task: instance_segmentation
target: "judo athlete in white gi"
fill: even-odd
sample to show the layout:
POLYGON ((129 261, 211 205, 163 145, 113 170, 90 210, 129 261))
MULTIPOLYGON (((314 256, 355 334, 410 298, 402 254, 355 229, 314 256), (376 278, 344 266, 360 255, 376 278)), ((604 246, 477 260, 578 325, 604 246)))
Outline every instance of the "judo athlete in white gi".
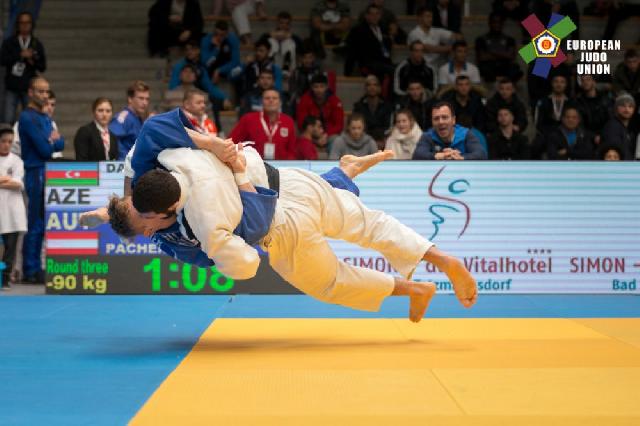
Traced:
MULTIPOLYGON (((429 261, 449 276, 459 301, 466 307, 470 307, 477 301, 477 287, 474 279, 459 260, 439 251, 432 243, 384 212, 370 210, 351 192, 333 188, 322 178, 306 170, 280 168, 279 196, 269 231, 260 241, 261 248, 268 252, 271 267, 288 282, 303 292, 319 300, 368 311, 377 311, 385 298, 392 295, 410 296, 409 318, 415 322, 421 320, 435 291, 435 284, 409 281, 420 260, 429 261), (378 271, 353 266, 340 261, 331 250, 326 238, 340 239, 379 251, 403 277, 396 278, 378 271)), ((155 231, 173 225, 178 214, 183 214, 206 255, 213 260, 220 272, 234 279, 247 279, 255 276, 260 260, 258 252, 233 232, 243 215, 239 191, 256 192, 255 186, 267 188, 267 176, 264 163, 255 150, 240 147, 237 158, 230 168, 209 152, 179 148, 165 150, 158 157, 159 163, 169 171, 153 170, 142 175, 133 190, 132 199, 134 208, 143 216, 147 228, 155 231)))

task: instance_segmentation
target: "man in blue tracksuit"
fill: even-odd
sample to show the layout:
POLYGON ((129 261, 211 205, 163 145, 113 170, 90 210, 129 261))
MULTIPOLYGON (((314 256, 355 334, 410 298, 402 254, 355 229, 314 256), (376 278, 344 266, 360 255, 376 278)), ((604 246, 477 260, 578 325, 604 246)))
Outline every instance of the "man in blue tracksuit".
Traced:
POLYGON ((200 58, 201 62, 207 69, 209 75, 214 84, 219 84, 219 77, 223 77, 230 81, 235 80, 242 76, 242 66, 240 56, 240 41, 236 34, 229 31, 228 23, 225 21, 219 21, 215 23, 214 33, 204 35, 200 43, 200 58))
POLYGON ((136 139, 142 128, 143 123, 149 115, 150 87, 142 81, 136 80, 127 88, 127 107, 114 116, 109 126, 109 130, 114 133, 118 140, 118 160, 122 161, 134 144, 136 139))
POLYGON ((432 128, 424 132, 415 149, 412 159, 417 160, 483 160, 487 159, 487 154, 477 137, 467 128, 455 124, 455 115, 453 107, 450 103, 443 101, 435 104, 432 108, 432 128))
POLYGON ((26 282, 37 283, 44 283, 44 275, 41 264, 41 253, 45 227, 44 214, 45 162, 51 159, 53 152, 64 150, 64 140, 57 131, 53 129, 52 120, 44 111, 48 101, 50 89, 47 80, 41 77, 37 77, 32 80, 28 91, 29 101, 28 107, 22 112, 19 118, 19 134, 21 142, 22 156, 25 168, 25 188, 28 198, 28 231, 24 239, 23 250, 23 271, 26 282))

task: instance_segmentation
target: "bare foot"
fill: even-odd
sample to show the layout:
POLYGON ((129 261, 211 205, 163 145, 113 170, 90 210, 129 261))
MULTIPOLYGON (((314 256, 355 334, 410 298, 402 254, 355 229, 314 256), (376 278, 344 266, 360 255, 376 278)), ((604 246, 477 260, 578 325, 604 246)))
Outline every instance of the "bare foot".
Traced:
POLYGON ((393 151, 389 150, 381 151, 376 153, 360 157, 352 155, 345 155, 340 158, 340 167, 347 176, 352 179, 369 169, 371 167, 381 162, 394 157, 393 151))
POLYGON ((476 303, 478 295, 477 285, 475 280, 460 260, 452 257, 447 263, 447 267, 444 271, 448 277, 452 284, 457 298, 464 307, 469 308, 476 303))
POLYGON ((410 282, 409 295, 410 299, 409 318, 412 322, 419 322, 423 317, 430 302, 436 291, 436 287, 434 283, 426 283, 410 282))

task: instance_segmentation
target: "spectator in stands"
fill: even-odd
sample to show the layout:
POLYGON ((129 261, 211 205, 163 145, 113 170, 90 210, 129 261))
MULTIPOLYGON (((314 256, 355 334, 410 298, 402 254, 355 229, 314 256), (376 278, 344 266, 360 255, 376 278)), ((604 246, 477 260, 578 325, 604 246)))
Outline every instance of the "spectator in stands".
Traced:
POLYGON ((393 111, 393 106, 382 98, 380 80, 374 75, 368 75, 365 80, 365 95, 354 104, 353 111, 360 114, 364 117, 366 128, 368 133, 379 144, 380 150, 384 147, 387 131, 390 130, 393 111))
POLYGON ((503 33, 504 20, 500 15, 494 14, 489 15, 489 32, 482 36, 477 37, 475 42, 476 58, 480 74, 484 81, 488 82, 492 82, 501 77, 516 82, 521 78, 523 74, 516 62, 516 57, 517 51, 515 39, 503 33))
POLYGON ((109 125, 109 129, 118 139, 118 160, 123 161, 133 145, 142 127, 143 123, 149 116, 149 110, 150 90, 148 85, 142 81, 136 79, 127 89, 127 101, 128 105, 114 117, 109 125))
POLYGON ((270 44, 264 40, 259 40, 255 43, 254 60, 246 65, 244 72, 244 83, 243 94, 257 87, 257 81, 261 71, 266 69, 272 71, 274 78, 274 84, 277 91, 282 92, 282 71, 269 56, 270 44))
POLYGON ((47 106, 50 89, 48 81, 42 77, 37 77, 31 80, 29 91, 29 104, 19 117, 19 127, 22 155, 26 171, 25 176, 25 188, 28 199, 28 231, 24 239, 23 252, 23 265, 25 281, 32 283, 44 283, 44 272, 41 265, 41 257, 42 245, 45 227, 44 220, 44 184, 45 162, 51 159, 54 152, 64 150, 64 140, 57 131, 53 130, 51 118, 45 113, 47 106))
POLYGON ((310 35, 314 50, 317 56, 321 58, 325 57, 324 45, 339 45, 343 43, 349 31, 351 25, 350 14, 350 9, 348 3, 338 0, 321 0, 316 3, 311 10, 310 15, 311 35, 310 35))
POLYGON ((580 126, 580 117, 578 109, 574 106, 567 106, 562 113, 561 124, 548 134, 548 158, 551 160, 589 160, 594 158, 595 146, 593 133, 592 133, 580 126))
POLYGON ((309 115, 302 121, 301 134, 298 136, 296 144, 297 148, 296 159, 301 160, 317 160, 319 157, 317 147, 322 150, 324 159, 328 158, 327 149, 327 144, 328 142, 326 133, 324 131, 321 120, 315 116, 309 115))
POLYGON ((9 128, 1 128, 0 133, 0 218, 0 236, 4 249, 2 260, 6 266, 2 273, 2 288, 9 288, 14 264, 16 257, 19 233, 27 231, 27 218, 24 201, 22 195, 24 171, 23 162, 21 158, 10 151, 13 140, 13 131, 9 128))
POLYGON ((355 112, 348 118, 346 130, 342 134, 335 138, 331 146, 329 157, 330 161, 340 159, 343 155, 352 154, 350 155, 363 156, 372 154, 378 151, 378 145, 374 139, 366 133, 366 127, 365 118, 360 114, 355 112))
POLYGON ((487 158, 487 154, 478 140, 468 129, 456 124, 456 120, 455 111, 452 104, 445 101, 434 104, 432 112, 432 128, 425 132, 418 143, 412 159, 417 160, 482 160, 487 158))
POLYGON ((200 43, 200 62, 205 66, 210 77, 214 85, 218 85, 221 77, 225 78, 229 81, 234 81, 242 77, 242 66, 240 58, 240 41, 235 33, 230 31, 227 22, 222 20, 216 22, 213 33, 206 34, 202 39, 200 43))
POLYGON ((216 126, 212 120, 207 116, 206 112, 207 104, 206 93, 196 88, 186 90, 183 100, 182 109, 188 119, 197 131, 201 133, 216 136, 218 131, 216 126))
POLYGON ((231 105, 227 95, 218 87, 212 82, 206 69, 200 61, 200 48, 199 43, 195 40, 189 40, 185 46, 185 57, 176 63, 173 68, 169 85, 170 90, 177 88, 180 84, 180 75, 183 68, 189 63, 196 72, 196 77, 195 86, 201 90, 205 91, 209 96, 212 102, 216 101, 222 104, 224 109, 230 109, 231 105))
POLYGON ((610 117, 610 112, 613 106, 613 98, 611 92, 607 91, 597 91, 595 78, 591 75, 583 75, 579 77, 579 85, 580 91, 576 98, 576 102, 582 119, 582 126, 596 135, 596 142, 600 139, 600 133, 610 117))
POLYGON ((352 29, 347 39, 347 57, 345 63, 345 75, 351 75, 353 64, 357 64, 362 74, 374 74, 383 82, 389 82, 394 71, 394 67, 391 60, 392 43, 388 35, 384 34, 379 24, 381 16, 381 9, 373 3, 366 7, 365 18, 365 22, 357 25, 352 29))
POLYGON ((197 75, 198 71, 196 67, 190 63, 186 63, 180 71, 180 84, 173 89, 165 91, 163 98, 163 108, 166 110, 174 109, 182 104, 184 98, 184 94, 191 89, 196 88, 195 83, 197 80, 197 75))
POLYGON ((455 116, 459 118, 467 114, 470 117, 474 127, 484 132, 486 121, 486 117, 485 110, 481 96, 472 89, 469 77, 465 75, 461 75, 456 78, 455 83, 454 90, 446 93, 442 98, 453 105, 455 116))
POLYGON ((322 74, 326 76, 329 83, 329 90, 335 94, 336 92, 335 72, 324 72, 316 60, 315 54, 310 47, 304 47, 301 55, 301 61, 298 67, 294 69, 289 79, 289 92, 290 96, 291 110, 295 111, 298 103, 303 94, 307 92, 310 88, 310 82, 314 75, 318 74, 322 74))
POLYGON ((598 150, 597 159, 601 160, 610 161, 620 161, 625 159, 624 152, 618 146, 612 145, 604 145, 598 150))
POLYGON ((199 40, 202 34, 203 24, 203 19, 199 0, 157 0, 150 9, 148 15, 149 19, 148 36, 147 42, 149 53, 152 57, 158 55, 163 57, 167 55, 170 47, 184 45, 188 40, 193 39, 199 40))
POLYGON ((460 33, 462 21, 462 13, 460 8, 455 2, 448 0, 438 0, 434 2, 433 1, 431 9, 433 16, 433 26, 446 29, 455 33, 460 33))
POLYGON ((637 132, 630 124, 634 114, 636 106, 635 98, 627 93, 623 93, 616 98, 614 109, 614 117, 609 120, 605 125, 602 131, 601 138, 601 144, 618 147, 624 154, 624 159, 631 159, 638 158, 636 150, 636 140, 637 132))
MULTIPOLYGON (((262 20, 267 18, 263 0, 225 0, 226 7, 230 13, 234 26, 238 33, 243 44, 249 46, 252 44, 252 36, 249 16, 255 13, 258 18, 262 20)), ((213 5, 213 14, 220 17, 222 10, 223 0, 214 0, 213 5)))
POLYGON ((74 140, 75 155, 76 161, 112 161, 118 159, 118 141, 115 135, 109 129, 109 124, 113 115, 113 106, 110 99, 103 97, 98 97, 93 103, 92 107, 93 115, 93 121, 79 128, 76 133, 74 140))
POLYGON ((262 100, 262 95, 265 90, 274 89, 274 76, 270 69, 265 69, 260 72, 256 87, 245 94, 241 101, 239 111, 239 117, 249 112, 256 111, 263 111, 262 100))
POLYGON ((328 81, 325 75, 321 74, 316 74, 311 81, 311 89, 306 93, 301 98, 297 108, 296 115, 299 129, 303 131, 303 124, 306 117, 310 115, 319 118, 326 132, 330 142, 332 138, 338 135, 342 132, 344 124, 344 112, 341 100, 334 94, 328 90, 328 81))
POLYGON ((426 63, 433 69, 438 69, 441 63, 445 62, 448 55, 451 51, 453 42, 457 39, 461 39, 461 36, 448 30, 441 28, 432 27, 433 17, 433 12, 427 8, 420 8, 417 13, 418 19, 418 24, 409 34, 407 40, 409 44, 416 40, 420 41, 424 44, 426 53, 425 56, 426 63))
POLYGON ((394 153, 394 159, 401 160, 411 160, 417 144, 421 137, 423 132, 419 125, 416 122, 410 110, 406 109, 401 109, 395 113, 395 124, 390 135, 386 140, 385 150, 392 150, 394 153))
POLYGON ((424 58, 424 45, 420 40, 414 40, 409 47, 410 53, 409 57, 398 64, 395 70, 394 77, 394 93, 397 97, 406 96, 409 82, 417 80, 421 82, 425 88, 434 93, 436 88, 436 83, 434 70, 427 64, 424 58))
MULTIPOLYGON (((57 101, 56 96, 53 90, 50 90, 48 96, 48 100, 44 109, 43 110, 49 117, 51 120, 51 124, 54 131, 58 132, 58 126, 54 119, 55 109, 56 109, 57 101)), ((63 152, 54 152, 52 155, 52 159, 59 159, 63 158, 63 152)))
POLYGON ((640 99, 640 54, 634 49, 628 49, 624 55, 624 61, 617 66, 613 74, 613 89, 616 95, 619 95, 622 91, 631 94, 638 103, 640 99))
POLYGON ((465 75, 469 77, 472 84, 480 84, 481 82, 479 71, 475 65, 467 61, 467 53, 468 49, 465 41, 456 41, 452 48, 452 58, 448 63, 444 64, 439 68, 438 77, 438 83, 440 86, 451 85, 455 84, 456 78, 461 75, 465 75))
POLYGON ((33 19, 31 13, 23 12, 17 15, 16 24, 16 34, 3 41, 0 51, 0 63, 5 67, 4 122, 11 124, 15 122, 18 103, 24 110, 29 100, 28 95, 30 81, 37 75, 46 71, 46 60, 44 46, 33 34, 33 19))
POLYGON ((552 91, 550 95, 538 101, 535 111, 535 120, 537 128, 544 133, 551 128, 559 125, 561 120, 563 110, 570 102, 569 98, 566 93, 567 85, 567 80, 565 76, 561 75, 557 75, 552 78, 551 85, 552 91))
POLYGON ((275 29, 269 33, 264 34, 261 39, 266 40, 270 45, 270 49, 269 56, 273 58, 274 62, 281 68, 284 77, 287 78, 296 66, 297 62, 297 52, 301 50, 302 44, 302 40, 292 32, 292 17, 289 12, 283 11, 278 13, 277 18, 277 25, 275 29))
POLYGON ((425 90, 423 83, 419 80, 410 80, 407 89, 407 95, 396 104, 396 109, 406 109, 410 110, 416 122, 421 129, 425 130, 430 128, 432 123, 431 115, 432 107, 435 103, 435 99, 430 91, 425 90))
POLYGON ((295 159, 298 151, 296 144, 295 124, 293 119, 289 116, 280 112, 281 106, 280 93, 276 90, 271 89, 263 92, 263 112, 250 112, 241 117, 229 136, 237 143, 245 141, 255 141, 255 150, 266 160, 286 160, 295 159))
POLYGON ((515 91, 515 87, 512 81, 507 79, 499 80, 497 91, 488 101, 486 105, 486 128, 489 133, 493 132, 499 127, 498 118, 498 113, 501 108, 508 108, 511 112, 514 118, 513 127, 516 132, 523 132, 526 130, 528 123, 527 113, 525 105, 519 98, 515 91))
MULTIPOLYGON (((399 25, 395 13, 384 6, 384 0, 371 0, 370 3, 378 7, 381 12, 380 26, 383 33, 389 36, 393 44, 406 44, 407 40, 407 33, 399 25)), ((366 22, 366 9, 359 15, 358 22, 362 24, 366 22)))
POLYGON ((516 128, 514 114, 511 108, 502 106, 497 109, 497 128, 488 137, 488 158, 491 160, 525 160, 530 159, 529 144, 526 136, 516 128))

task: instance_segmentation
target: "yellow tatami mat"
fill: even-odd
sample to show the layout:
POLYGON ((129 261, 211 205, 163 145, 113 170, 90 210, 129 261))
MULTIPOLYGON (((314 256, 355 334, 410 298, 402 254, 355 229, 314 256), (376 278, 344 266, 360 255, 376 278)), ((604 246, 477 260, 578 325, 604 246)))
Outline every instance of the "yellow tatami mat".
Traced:
POLYGON ((135 425, 244 425, 415 425, 640 425, 640 319, 427 319, 416 325, 403 319, 217 319, 202 336, 192 351, 151 397, 131 422, 135 425))

